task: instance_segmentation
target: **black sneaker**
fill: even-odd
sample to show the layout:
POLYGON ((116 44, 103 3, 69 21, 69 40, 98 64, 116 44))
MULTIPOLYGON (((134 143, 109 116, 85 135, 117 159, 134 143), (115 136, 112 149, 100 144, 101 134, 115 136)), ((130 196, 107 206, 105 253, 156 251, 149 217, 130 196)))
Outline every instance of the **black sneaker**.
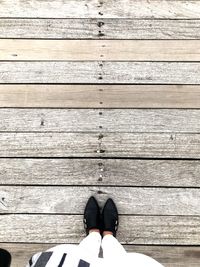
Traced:
POLYGON ((93 197, 90 197, 86 205, 84 213, 84 220, 83 218, 84 225, 86 232, 87 236, 89 234, 89 230, 94 229, 99 229, 100 231, 100 209, 96 199, 92 196, 93 197))
POLYGON ((102 214, 102 230, 105 231, 109 231, 113 233, 113 236, 116 236, 116 233, 118 229, 118 211, 116 206, 114 202, 110 197, 106 202, 103 209, 102 214))
POLYGON ((6 250, 0 248, 0 266, 3 267, 10 267, 11 261, 11 257, 10 253, 6 250))

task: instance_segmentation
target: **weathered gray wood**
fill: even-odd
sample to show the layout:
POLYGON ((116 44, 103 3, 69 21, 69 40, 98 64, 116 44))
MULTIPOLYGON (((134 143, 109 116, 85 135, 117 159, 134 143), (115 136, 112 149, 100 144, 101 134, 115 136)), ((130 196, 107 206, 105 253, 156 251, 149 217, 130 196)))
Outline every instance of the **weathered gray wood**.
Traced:
MULTIPOLYGON (((141 246, 133 245, 124 245, 125 249, 129 252, 135 252, 144 254, 152 257, 167 267, 199 267, 199 260, 200 248, 196 246, 153 246, 147 245, 149 246, 139 245, 141 246)), ((18 267, 25 266, 25 263, 27 263, 31 256, 40 251, 45 251, 50 248, 57 245, 55 244, 36 244, 24 243, 26 244, 20 243, 2 243, 0 246, 10 251, 13 257, 12 263, 12 267, 18 267)))
POLYGON ((27 1, 25 0, 16 0, 14 9, 12 0, 2 1, 0 6, 1 10, 1 17, 50 17, 55 18, 86 17, 106 17, 110 18, 117 17, 152 18, 200 18, 199 11, 200 8, 198 0, 189 1, 183 0, 185 1, 178 0, 174 1, 154 0, 150 2, 147 0, 138 0, 134 1, 128 0, 116 0, 103 1, 91 0, 93 1, 86 0, 82 1, 73 0, 64 2, 59 0, 48 1, 32 0, 27 1))
POLYGON ((31 38, 35 39, 39 38, 46 39, 200 39, 200 31, 198 30, 200 26, 200 21, 196 20, 158 19, 154 20, 150 19, 149 20, 143 19, 135 19, 133 17, 130 19, 125 19, 116 18, 118 19, 101 18, 81 19, 77 18, 73 19, 53 19, 49 18, 43 19, 28 19, 0 18, 0 38, 31 38))
POLYGON ((3 157, 13 156, 14 157, 18 156, 21 157, 29 157, 33 156, 38 157, 42 156, 47 157, 54 157, 77 156, 92 156, 94 155, 99 156, 98 149, 99 151, 99 145, 98 134, 78 133, 1 133, 0 140, 0 156, 3 157))
POLYGON ((0 110, 0 132, 7 132, 11 131, 20 132, 35 132, 33 131, 42 132, 97 132, 98 134, 101 125, 101 132, 166 132, 173 133, 177 132, 198 133, 200 132, 200 109, 182 109, 124 109, 63 109, 13 109, 5 108, 0 110))
POLYGON ((70 60, 74 61, 79 60, 85 61, 86 60, 106 60, 118 61, 122 60, 127 61, 144 61, 200 61, 200 40, 80 40, 41 40, 9 39, 0 39, 0 60, 24 60, 28 61, 35 60, 70 60))
POLYGON ((2 185, 6 184, 13 185, 17 184, 28 185, 82 185, 103 185, 107 186, 111 185, 116 186, 146 186, 195 187, 200 187, 200 165, 198 160, 153 160, 111 159, 26 159, 22 158, 14 159, 6 159, 0 158, 0 184, 2 185))
MULTIPOLYGON (((124 243, 133 244, 200 245, 199 210, 199 189, 151 188, 116 188, 117 185, 156 186, 189 186, 199 187, 199 161, 137 160, 101 159, 101 157, 158 157, 199 158, 200 147, 198 110, 168 111, 135 110, 123 114, 122 110, 105 112, 100 110, 74 110, 0 110, 0 116, 4 123, 0 123, 0 131, 6 131, 0 134, 0 156, 23 157, 59 157, 80 156, 99 157, 95 159, 0 159, 0 176, 2 184, 74 184, 76 187, 28 186, 1 186, 0 201, 1 212, 17 212, 82 213, 83 207, 89 194, 98 195, 101 203, 110 195, 118 202, 120 213, 127 214, 149 214, 157 216, 121 216, 119 238, 124 243), (80 194, 80 203, 74 203, 73 192, 80 194), (110 184, 116 187, 99 187, 110 184), (197 216, 176 216, 178 215, 199 215, 197 216), (114 133, 107 133, 111 130, 110 124, 114 133), (87 187, 93 183, 96 187, 87 187), (129 135, 127 131, 136 132, 129 135), (24 133, 31 129, 32 133, 24 133), (118 117, 118 123, 113 123, 118 117)), ((49 87, 40 87, 33 97, 22 89, 12 92, 0 95, 2 106, 6 105, 6 101, 20 107, 21 103, 32 106, 66 107, 108 107, 114 105, 114 107, 134 107, 155 107, 199 108, 199 92, 198 87, 159 86, 159 88, 145 86, 125 87, 98 87, 105 83, 166 84, 200 84, 200 63, 176 63, 100 62, 26 62, 0 62, 0 83, 98 83, 97 87, 91 87, 85 92, 86 87, 80 85, 79 90, 71 93, 75 88, 70 85, 63 99, 63 86, 57 95, 58 86, 52 86, 54 96, 48 94, 49 87), (16 97, 20 91, 24 97, 19 103, 16 97), (97 91, 95 96, 91 94, 93 88, 97 91), (134 98, 140 89, 139 98, 134 98), (82 94, 87 101, 81 99, 82 94)), ((199 39, 199 16, 200 1, 132 1, 128 0, 100 2, 96 0, 71 1, 31 1, 17 0, 13 9, 13 2, 9 0, 0 3, 0 38, 27 38, 124 39, 199 39), (60 19, 34 19, 34 17, 56 17, 60 19), (168 18, 168 20, 152 20, 152 18, 168 18), (32 19, 14 19, 25 16, 32 19), (98 19, 80 19, 91 17, 98 19), (72 17, 79 19, 62 19, 72 17), (190 20, 176 20, 180 18, 190 20)), ((2 215, 0 222, 0 242, 79 242, 84 235, 81 215, 2 215)), ((169 258, 164 251, 160 259, 174 267, 199 265, 199 250, 188 250, 181 253, 182 259, 177 259, 178 250, 170 251, 169 258), (173 252, 175 256, 177 260, 173 260, 173 252)), ((98 48, 100 58, 95 58, 96 54, 90 54, 88 59, 121 60, 198 60, 197 56, 180 57, 173 52, 172 58, 155 58, 155 54, 149 52, 148 57, 130 58, 131 53, 123 58, 105 57, 105 53, 98 48)), ((25 57, 10 49, 11 58, 2 56, 2 60, 11 59, 26 59, 31 60, 37 58, 28 52, 29 57, 25 57)), ((54 59, 69 59, 58 53, 54 59)), ((85 60, 79 56, 70 60, 85 60)), ((197 53, 197 46, 189 50, 197 53)), ((38 59, 53 59, 47 57, 38 59)), ((34 85, 29 90, 34 90, 34 85)))
POLYGON ((93 83, 97 82, 99 76, 98 72, 100 72, 100 67, 98 62, 53 62, 0 62, 0 83, 93 83))
POLYGON ((0 157, 70 157, 74 156, 79 157, 85 156, 92 157, 139 157, 190 158, 200 158, 200 145, 199 147, 200 138, 200 134, 152 133, 107 133, 103 134, 85 133, 34 133, 4 133, 0 133, 0 157))
POLYGON ((81 62, 83 61, 51 62, 17 62, 0 62, 0 83, 76 83, 97 83, 102 84, 106 83, 141 84, 200 84, 200 63, 180 62, 122 62, 111 62, 107 61, 105 62, 89 61, 81 62))
MULTIPOLYGON (((129 216, 120 216, 120 223, 118 237, 120 242, 128 244, 146 244, 191 245, 200 245, 200 235, 199 216, 129 216)), ((85 232, 83 228, 82 215, 41 215, 1 215, 0 226, 1 231, 0 242, 26 242, 30 243, 34 242, 41 243, 75 243, 80 242, 85 235, 85 232)))
POLYGON ((48 107, 91 108, 91 107, 96 108, 102 107, 103 108, 151 108, 200 108, 200 86, 184 85, 37 85, 13 85, 7 84, 1 85, 0 83, 0 107, 48 107))
POLYGON ((66 38, 75 39, 98 38, 100 38, 99 33, 99 28, 97 24, 99 21, 99 19, 50 19, 52 18, 44 19, 28 19, 0 18, 0 38, 33 38, 56 39, 68 39, 66 38))
POLYGON ((153 84, 151 83, 182 84, 198 84, 200 81, 200 64, 196 63, 169 62, 168 63, 154 62, 104 62, 102 67, 103 71, 102 76, 102 83, 136 83, 143 84, 141 83, 153 84))
POLYGON ((88 198, 88 196, 95 195, 102 207, 105 202, 110 196, 118 205, 119 214, 133 215, 185 215, 183 216, 190 215, 191 216, 200 214, 200 207, 199 203, 200 195, 200 189, 157 188, 109 187, 71 187, 66 187, 26 186, 0 186, 0 213, 50 213, 55 214, 59 213, 66 214, 81 214, 83 211, 88 198), (80 196, 77 198, 74 196, 80 196))
MULTIPOLYGON (((200 20, 180 20, 174 19, 176 20, 156 19, 157 20, 151 19, 136 19, 135 20, 133 16, 131 19, 102 19, 99 21, 104 23, 100 28, 101 33, 98 37, 101 39, 162 39, 200 39, 200 31, 198 30, 200 26, 200 20)), ((15 35, 13 32, 13 37, 14 36, 17 36, 17 32, 15 35)), ((141 3, 140 7, 144 8, 141 3)), ((95 34, 94 36, 90 37, 95 38, 95 34)), ((7 34, 6 35, 9 37, 9 35, 7 34)), ((12 37, 12 33, 10 35, 12 37)), ((166 2, 169 3, 169 1, 166 2)))
POLYGON ((116 133, 111 134, 104 134, 103 138, 101 145, 101 149, 106 152, 103 155, 116 157, 117 155, 120 156, 131 157, 135 156, 142 157, 152 157, 156 154, 157 157, 164 157, 168 158, 173 157, 188 158, 190 157, 199 158, 200 152, 200 145, 199 147, 200 140, 200 136, 197 134, 161 134, 142 134, 140 133, 136 134, 116 133))

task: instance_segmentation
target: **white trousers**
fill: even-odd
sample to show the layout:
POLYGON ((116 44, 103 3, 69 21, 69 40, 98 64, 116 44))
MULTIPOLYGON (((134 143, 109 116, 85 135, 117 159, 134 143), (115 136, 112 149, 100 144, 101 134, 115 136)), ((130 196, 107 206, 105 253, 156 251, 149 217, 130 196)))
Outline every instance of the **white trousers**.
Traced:
MULTIPOLYGON (((91 232, 87 237, 83 239, 79 245, 59 245, 46 251, 49 252, 53 252, 45 267, 55 267, 59 266, 66 267, 83 267, 87 266, 92 267, 164 267, 162 265, 152 258, 143 254, 137 253, 127 253, 121 244, 117 240, 116 238, 111 235, 107 235, 102 239, 100 234, 96 232, 91 232), (103 258, 99 258, 100 247, 102 247, 103 253, 103 258), (63 254, 67 254, 61 266, 60 264, 63 254), (81 265, 80 260, 83 260, 82 264, 81 265), (86 265, 83 263, 87 263, 86 265)), ((32 257, 33 265, 30 266, 37 266, 37 260, 42 253, 39 253, 32 257)))

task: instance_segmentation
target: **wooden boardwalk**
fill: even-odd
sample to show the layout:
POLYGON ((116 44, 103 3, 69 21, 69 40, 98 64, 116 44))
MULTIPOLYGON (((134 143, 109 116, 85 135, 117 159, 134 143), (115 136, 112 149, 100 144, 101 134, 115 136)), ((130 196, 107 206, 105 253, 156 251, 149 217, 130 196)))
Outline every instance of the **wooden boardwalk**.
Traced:
POLYGON ((116 201, 120 215, 120 225, 118 237, 128 251, 144 253, 153 257, 167 267, 200 267, 200 1, 165 0, 72 0, 68 1, 54 0, 17 0, 0 2, 0 247, 9 249, 14 257, 12 267, 24 267, 31 254, 61 243, 78 243, 84 236, 82 215, 85 204, 89 196, 95 195, 101 204, 110 196, 116 201))

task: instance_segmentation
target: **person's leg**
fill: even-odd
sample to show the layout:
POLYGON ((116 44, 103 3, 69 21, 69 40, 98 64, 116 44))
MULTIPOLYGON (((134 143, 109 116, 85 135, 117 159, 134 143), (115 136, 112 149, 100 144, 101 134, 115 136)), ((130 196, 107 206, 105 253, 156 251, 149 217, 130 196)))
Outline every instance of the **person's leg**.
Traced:
POLYGON ((106 202, 103 209, 102 214, 103 238, 102 242, 103 256, 104 259, 112 259, 118 257, 116 256, 126 255, 126 252, 122 245, 118 242, 116 238, 115 238, 118 227, 118 211, 116 206, 113 200, 109 198, 106 202))
POLYGON ((98 257, 100 249, 101 243, 101 236, 99 232, 91 230, 87 236, 77 245, 76 246, 68 245, 62 245, 55 247, 57 248, 52 249, 53 253, 53 254, 48 262, 47 267, 59 266, 58 264, 58 259, 60 259, 59 261, 62 262, 62 266, 65 267, 65 266, 70 267, 85 267, 90 265, 90 267, 93 262, 95 262, 98 257))
POLYGON ((98 259, 99 252, 101 244, 100 225, 100 210, 97 202, 95 198, 91 197, 88 201, 85 208, 84 215, 84 224, 87 236, 83 239, 79 245, 69 245, 65 244, 56 246, 44 252, 39 253, 33 256, 31 260, 29 260, 33 263, 27 266, 37 266, 37 262, 39 262, 44 259, 47 263, 46 266, 49 267, 60 266, 66 267, 64 266, 71 267, 84 267, 88 266, 92 267, 92 262, 96 263, 96 259, 98 259))
POLYGON ((97 201, 94 197, 90 197, 87 202, 84 212, 84 216, 83 220, 86 232, 86 236, 77 247, 77 252, 79 256, 80 260, 78 265, 79 267, 88 266, 88 263, 91 267, 98 259, 101 244, 100 225, 101 218, 100 217, 100 208, 97 201))
MULTIPOLYGON (((90 266, 92 267, 92 263, 96 263, 99 253, 101 244, 100 225, 100 209, 98 204, 95 198, 94 197, 90 197, 87 202, 84 212, 84 217, 83 219, 84 225, 86 232, 86 237, 73 249, 67 253, 65 261, 63 265, 63 267, 66 265, 68 267, 82 267, 91 265, 90 266)), ((53 262, 53 257, 52 259, 52 264, 53 262)))
MULTIPOLYGON (((50 267, 55 266, 59 266, 59 263, 62 262, 62 266, 65 267, 65 266, 70 267, 82 267, 86 266, 94 261, 98 258, 99 250, 100 252, 101 240, 101 236, 99 232, 97 232, 90 230, 89 235, 82 240, 79 245, 74 245, 66 244, 58 245, 47 250, 36 254, 31 258, 27 267, 34 266, 40 266, 41 262, 45 262, 45 266, 50 267)), ((1 264, 0 267, 2 267, 1 264)))
POLYGON ((119 266, 121 267, 123 265, 127 267, 137 266, 144 267, 163 267, 163 265, 162 265, 154 259, 148 256, 141 253, 127 253, 123 247, 114 236, 110 235, 105 235, 103 238, 102 242, 103 256, 106 262, 106 266, 113 266, 117 267, 119 266))
POLYGON ((90 231, 89 235, 82 240, 78 246, 78 250, 82 253, 88 254, 92 257, 98 257, 100 249, 102 239, 100 234, 99 231, 90 231))
POLYGON ((100 219, 101 221, 100 214, 100 208, 97 201, 94 197, 90 197, 87 202, 86 205, 84 212, 84 216, 83 220, 85 229, 86 231, 86 237, 78 246, 78 250, 82 252, 80 253, 84 253, 88 256, 89 254, 92 258, 97 257, 98 257, 101 244, 100 225, 100 219))
POLYGON ((74 252, 69 255, 69 262, 67 263, 71 262, 71 265, 68 265, 69 267, 74 266, 82 267, 91 265, 90 266, 97 261, 100 249, 101 244, 100 225, 100 209, 97 201, 94 197, 90 197, 87 202, 84 212, 84 217, 83 219, 84 225, 86 232, 86 236, 77 247, 74 252))
POLYGON ((102 244, 101 244, 103 252, 103 258, 106 259, 112 259, 116 258, 116 256, 118 257, 126 255, 127 253, 123 247, 118 241, 112 234, 106 234, 103 238, 102 240, 102 244))
POLYGON ((88 235, 81 241, 79 245, 78 245, 66 255, 65 264, 63 264, 63 267, 67 266, 68 267, 85 267, 90 266, 90 267, 94 266, 96 267, 96 263, 98 258, 99 253, 101 244, 101 239, 102 239, 100 234, 99 231, 96 231, 90 230, 88 235))
POLYGON ((108 199, 104 206, 102 214, 103 226, 103 238, 102 242, 103 256, 105 267, 109 267, 113 266, 118 267, 124 266, 129 267, 135 266, 146 267, 146 266, 151 267, 162 267, 162 265, 152 258, 143 254, 137 253, 127 253, 123 247, 116 238, 115 238, 118 226, 118 213, 116 205, 112 199, 108 199))

